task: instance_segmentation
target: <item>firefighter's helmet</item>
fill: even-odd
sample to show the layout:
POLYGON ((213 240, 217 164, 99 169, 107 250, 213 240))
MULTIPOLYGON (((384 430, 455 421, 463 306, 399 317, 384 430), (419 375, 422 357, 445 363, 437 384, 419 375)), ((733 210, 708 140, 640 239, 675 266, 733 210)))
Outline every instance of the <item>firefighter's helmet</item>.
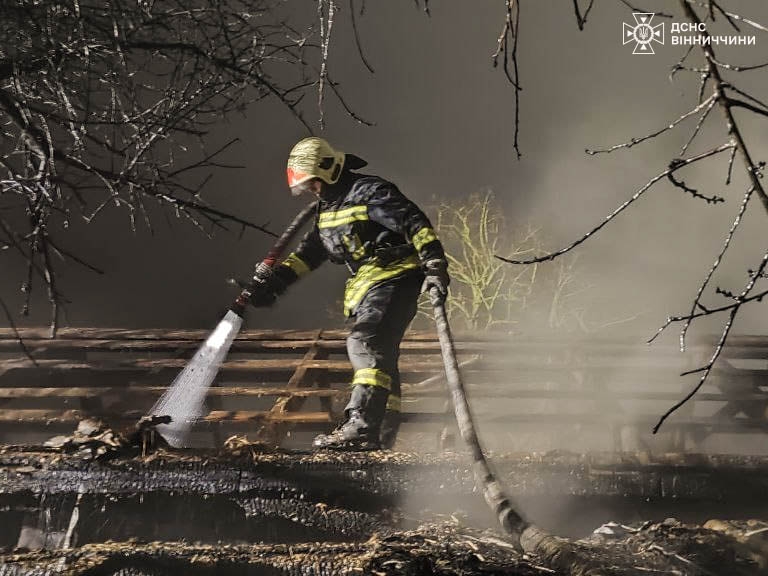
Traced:
POLYGON ((345 154, 334 149, 326 140, 316 137, 310 137, 299 141, 290 152, 287 164, 287 175, 289 187, 293 187, 303 183, 313 178, 318 178, 328 184, 333 184, 337 182, 341 174, 345 159, 345 154))

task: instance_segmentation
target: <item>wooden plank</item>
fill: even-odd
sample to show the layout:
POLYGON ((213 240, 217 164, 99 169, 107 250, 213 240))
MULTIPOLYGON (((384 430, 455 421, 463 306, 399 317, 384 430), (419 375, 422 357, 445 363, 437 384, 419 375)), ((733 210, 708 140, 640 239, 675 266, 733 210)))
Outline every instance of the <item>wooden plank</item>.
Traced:
MULTIPOLYGON (((0 388, 0 399, 71 398, 96 398, 111 394, 119 394, 124 400, 128 397, 157 396, 168 390, 166 386, 140 386, 133 385, 122 387, 24 387, 0 388)), ((575 399, 592 400, 596 390, 587 388, 579 390, 558 390, 542 388, 516 389, 490 384, 484 385, 467 385, 467 391, 476 399, 498 398, 513 399, 556 399, 568 400, 575 399)), ((328 388, 303 388, 244 386, 223 386, 209 388, 208 396, 217 397, 238 397, 292 396, 304 398, 330 398, 348 395, 348 389, 328 388)), ((615 392, 601 391, 600 394, 615 399, 627 401, 674 401, 680 398, 679 393, 665 392, 641 392, 625 391, 615 392)), ((768 403, 768 393, 731 395, 715 393, 698 393, 696 399, 700 402, 728 402, 737 401, 757 403, 768 403)), ((444 387, 438 386, 427 388, 420 385, 412 385, 404 384, 402 391, 405 399, 435 398, 445 397, 447 393, 444 387)))
MULTIPOLYGON (((70 339, 110 339, 133 340, 189 340, 201 342, 210 334, 210 330, 192 329, 180 330, 158 329, 142 329, 138 330, 128 329, 81 327, 62 327, 57 330, 57 338, 70 339)), ((312 340, 318 330, 243 330, 238 335, 237 340, 298 340, 312 340)), ((41 327, 39 328, 19 328, 19 333, 24 340, 48 340, 49 328, 41 327)), ((9 328, 0 328, 0 339, 16 339, 14 332, 9 328)), ((346 337, 347 332, 342 330, 329 330, 327 335, 333 338, 342 338, 346 337)))
POLYGON ((213 411, 206 416, 203 420, 208 423, 217 422, 232 422, 261 421, 265 420, 273 422, 299 422, 306 423, 320 424, 332 423, 327 413, 323 412, 299 412, 275 414, 270 411, 213 411))
MULTIPOLYGON (((126 411, 118 413, 108 413, 94 414, 79 410, 62 410, 27 409, 23 410, 0 410, 0 422, 7 423, 41 424, 58 423, 76 423, 86 418, 95 418, 110 423, 133 424, 143 415, 143 411, 126 411)), ((231 411, 219 410, 211 412, 200 421, 204 423, 254 422, 267 420, 281 422, 330 423, 330 418, 326 412, 298 412, 282 414, 272 414, 268 411, 231 411)))
MULTIPOLYGON (((36 367, 29 359, 20 358, 0 361, 0 373, 15 370, 36 370, 61 371, 84 370, 91 372, 100 372, 120 370, 151 370, 183 368, 187 363, 187 359, 156 359, 144 358, 120 360, 86 361, 59 359, 39 359, 36 367)), ((347 360, 337 360, 317 359, 313 360, 299 359, 253 359, 241 360, 226 360, 222 365, 222 370, 247 372, 265 370, 289 371, 294 372, 300 367, 305 370, 316 369, 331 371, 351 371, 351 366, 347 360)), ((442 364, 438 359, 428 361, 411 361, 405 364, 405 369, 419 371, 442 369, 442 364)))
MULTIPOLYGON (((179 341, 191 346, 199 345, 209 334, 209 330, 179 330, 157 329, 134 330, 107 328, 59 328, 56 339, 48 338, 49 328, 19 328, 20 335, 32 346, 61 341, 122 342, 153 342, 158 345, 177 345, 179 341)), ((645 335, 631 338, 618 339, 598 336, 583 340, 542 337, 511 337, 490 332, 477 333, 458 333, 456 337, 457 343, 474 346, 481 345, 516 349, 539 348, 548 348, 554 351, 566 348, 588 351, 593 349, 614 351, 630 348, 649 351, 649 355, 657 351, 679 353, 676 343, 667 343, 650 346, 645 345, 645 335)), ((277 342, 284 341, 288 345, 306 345, 313 342, 316 330, 244 330, 239 333, 234 345, 267 341, 277 342)), ((404 346, 416 348, 432 348, 438 342, 434 332, 412 331, 407 333, 403 341, 404 346)), ((725 354, 729 348, 758 348, 768 351, 768 336, 731 336, 725 354)), ((349 331, 343 330, 325 330, 320 346, 327 341, 342 345, 349 331)), ((0 328, 0 342, 10 349, 18 345, 14 332, 9 328, 0 328)), ((687 350, 710 347, 709 341, 698 341, 687 346, 687 350)))
MULTIPOLYGON (((549 427, 553 426, 578 424, 600 428, 607 427, 611 424, 633 426, 645 426, 649 432, 658 420, 658 414, 636 415, 608 415, 597 413, 564 414, 558 413, 523 413, 507 414, 489 413, 481 411, 475 413, 481 423, 480 430, 482 435, 483 425, 543 424, 549 427)), ((717 423, 707 418, 682 418, 667 421, 659 433, 669 432, 682 427, 712 429, 711 433, 749 433, 768 432, 768 420, 746 419, 733 419, 727 422, 717 423)), ((403 422, 444 424, 444 412, 402 412, 403 422)))
MULTIPOLYGON (((606 378, 601 400, 675 402, 681 395, 669 389, 649 390, 647 384, 681 384, 676 368, 687 359, 710 354, 709 345, 690 346, 685 357, 672 345, 645 347, 640 339, 614 340, 594 338, 584 341, 555 340, 538 337, 525 339, 487 333, 461 336, 456 346, 464 358, 473 353, 481 358, 465 372, 472 397, 485 401, 486 411, 494 409, 486 399, 552 400, 552 413, 541 414, 493 412, 481 415, 485 421, 507 425, 575 423, 598 426, 652 425, 658 415, 624 415, 594 408, 581 414, 557 414, 564 402, 594 399, 596 382, 606 378)), ((14 401, 14 410, 4 410, 0 422, 4 430, 42 426, 71 425, 88 413, 132 425, 139 414, 128 411, 114 414, 96 404, 85 410, 62 410, 56 398, 94 402, 112 393, 129 409, 163 392, 171 378, 209 333, 202 330, 168 330, 64 329, 55 340, 47 339, 47 328, 26 333, 27 346, 39 357, 39 368, 23 357, 10 330, 0 328, 0 353, 15 355, 10 359, 0 360, 0 401, 14 401)), ((231 353, 268 355, 254 358, 231 357, 222 367, 222 377, 238 384, 210 389, 210 399, 273 396, 278 400, 270 411, 216 410, 200 425, 253 429, 254 423, 279 431, 295 424, 301 430, 326 428, 332 422, 327 410, 331 400, 347 394, 346 388, 307 388, 309 375, 320 386, 346 384, 351 366, 344 356, 347 331, 288 331, 254 330, 241 333, 231 353), (298 413, 306 398, 319 397, 326 412, 298 413), (244 380, 257 381, 260 385, 239 385, 244 380)), ((731 403, 715 417, 699 418, 681 413, 667 426, 671 430, 696 429, 706 432, 766 432, 768 425, 762 415, 768 396, 758 387, 767 381, 768 369, 737 369, 728 359, 764 360, 768 355, 768 337, 732 337, 712 380, 723 389, 719 393, 700 392, 695 402, 731 403), (752 408, 752 419, 735 417, 742 406, 752 408)), ((433 332, 409 333, 402 344, 402 378, 412 382, 443 373, 439 344, 433 332)), ((420 387, 403 384, 404 399, 421 400, 445 397, 443 386, 436 383, 420 387)), ((444 413, 405 413, 405 421, 421 424, 441 422, 444 413)), ((410 405, 434 408, 434 402, 410 405)))
MULTIPOLYGON (((307 352, 286 385, 289 390, 295 390, 301 387, 311 385, 306 380, 310 370, 310 364, 328 353, 314 344, 307 352)), ((270 410, 270 414, 281 416, 293 412, 297 412, 303 404, 306 397, 291 394, 278 397, 270 410)), ((282 442, 287 429, 277 424, 278 420, 270 420, 259 432, 256 436, 270 443, 278 445, 282 442)), ((315 344, 319 341, 323 334, 322 330, 316 334, 315 344)), ((326 411, 327 415, 330 421, 330 413, 326 411)))
MULTIPOLYGON (((190 354, 199 348, 202 342, 195 340, 132 340, 110 339, 64 339, 58 338, 53 340, 41 340, 37 339, 25 341, 25 345, 32 353, 45 351, 66 352, 74 350, 103 351, 166 351, 189 350, 190 354)), ((311 341, 303 340, 254 340, 238 341, 233 344, 231 351, 266 352, 291 352, 304 350, 311 345, 311 341)), ((18 343, 8 339, 0 339, 0 352, 19 352, 18 343)), ((325 342, 328 348, 343 347, 343 340, 325 342)))
MULTIPOLYGON (((613 384, 632 381, 671 383, 680 381, 670 367, 654 366, 643 369, 624 368, 618 371, 616 366, 584 366, 566 369, 562 366, 533 364, 529 365, 501 360, 486 360, 464 370, 464 374, 485 374, 487 378, 496 373, 500 382, 509 383, 549 379, 557 381, 574 381, 575 369, 580 376, 577 380, 609 374, 613 384)), ((131 372, 134 378, 143 378, 143 372, 175 371, 184 367, 188 361, 183 358, 140 358, 95 360, 39 359, 36 367, 27 357, 0 361, 0 382, 12 372, 22 386, 25 374, 45 375, 49 378, 55 378, 56 374, 71 373, 77 371, 97 374, 131 372)), ((274 375, 293 373, 300 367, 305 370, 316 370, 331 374, 347 373, 352 369, 347 359, 317 359, 279 358, 275 359, 234 359, 225 361, 221 368, 222 375, 247 374, 253 377, 265 376, 268 371, 274 375)), ((712 373, 713 380, 720 379, 752 385, 758 385, 766 380, 767 371, 751 369, 716 369, 712 373)), ((405 355, 399 367, 405 379, 414 373, 440 374, 444 368, 442 362, 437 356, 427 359, 416 359, 405 355)))
MULTIPOLYGON (((143 396, 151 395, 156 396, 164 392, 169 388, 161 386, 95 387, 34 387, 0 388, 0 398, 9 399, 32 398, 88 398, 101 397, 111 393, 120 394, 123 398, 130 395, 143 396)), ((324 389, 302 389, 294 390, 283 387, 211 387, 208 392, 208 396, 221 397, 249 396, 254 397, 289 395, 308 397, 330 397, 343 394, 344 391, 330 388, 324 389)))
MULTIPOLYGON (((579 347, 610 346, 631 344, 638 347, 649 348, 676 347, 676 342, 662 343, 649 347, 644 344, 649 334, 641 333, 624 337, 620 340, 608 335, 595 335, 579 340, 560 338, 552 338, 545 334, 524 334, 513 336, 506 334, 487 331, 475 333, 457 332, 455 335, 457 342, 504 342, 516 345, 542 345, 579 347)), ((83 327, 60 327, 57 332, 57 338, 70 339, 170 340, 189 340, 201 342, 211 333, 209 329, 130 329, 83 327)), ((244 330, 238 336, 237 341, 258 340, 312 340, 317 330, 244 330)), ((738 346, 768 348, 768 337, 756 335, 734 335, 729 338, 729 346, 738 346)), ((49 327, 21 327, 18 332, 26 340, 48 340, 49 327)), ((408 331, 404 340, 419 341, 438 341, 434 331, 408 331)), ((336 329, 324 331, 323 339, 344 339, 349 331, 336 329)), ((690 342, 689 348, 705 346, 710 346, 714 341, 714 336, 706 336, 690 342)), ((0 339, 15 340, 16 336, 11 328, 0 328, 0 339)))
MULTIPOLYGON (((476 416, 486 424, 544 424, 551 426, 579 424, 600 427, 613 423, 628 425, 646 425, 649 429, 657 419, 656 415, 615 416, 585 412, 580 414, 526 413, 498 415, 479 411, 476 416)), ((76 423, 87 417, 100 419, 113 425, 131 425, 143 414, 139 411, 127 411, 116 414, 88 414, 80 410, 56 410, 31 409, 27 410, 0 410, 0 424, 34 424, 38 425, 76 423)), ((220 411, 213 411, 200 421, 200 425, 244 423, 276 422, 294 425, 308 424, 315 425, 329 425, 333 422, 327 412, 298 412, 272 413, 268 411, 220 411)), ((763 432, 768 430, 768 421, 744 418, 719 424, 713 433, 725 433, 763 432)), ((425 423, 444 424, 444 411, 434 412, 402 412, 403 421, 409 423, 425 423)), ((713 428, 713 422, 709 419, 699 418, 671 420, 663 431, 669 431, 681 427, 694 427, 713 428)))
MULTIPOLYGON (((642 357, 651 358, 656 362, 666 359, 679 361, 683 358, 674 346, 658 346, 651 348, 635 342, 589 342, 576 345, 569 342, 547 341, 494 341, 476 340, 457 342, 457 350, 463 353, 503 353, 508 361, 541 362, 543 356, 548 365, 573 365, 567 356, 583 358, 583 366, 614 366, 619 362, 625 362, 626 357, 635 357, 635 362, 642 363, 642 357)), ((188 351, 190 356, 199 346, 201 340, 191 339, 132 338, 101 339, 87 338, 80 335, 76 337, 58 338, 54 340, 35 338, 26 340, 26 346, 34 353, 50 356, 59 353, 78 351, 188 351)), ((289 339, 302 333, 281 333, 265 331, 251 338, 235 341, 231 353, 246 352, 302 353, 312 344, 310 339, 289 339)), ((404 355, 414 352, 439 353, 439 343, 429 338, 403 340, 401 350, 404 355)), ((768 343, 764 350, 753 348, 729 348, 722 358, 761 359, 768 357, 768 343)), ((342 353, 345 348, 344 333, 340 332, 335 339, 324 339, 317 343, 318 347, 342 353)), ((14 339, 0 338, 0 352, 21 354, 17 343, 14 339)), ((699 351, 708 352, 710 348, 690 346, 687 354, 695 354, 699 351)))

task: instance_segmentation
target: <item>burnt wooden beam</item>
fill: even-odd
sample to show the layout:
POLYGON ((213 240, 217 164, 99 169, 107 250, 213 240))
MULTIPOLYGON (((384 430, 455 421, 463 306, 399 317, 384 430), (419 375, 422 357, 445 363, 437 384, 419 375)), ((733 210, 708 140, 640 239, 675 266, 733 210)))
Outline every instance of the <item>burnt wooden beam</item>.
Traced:
MULTIPOLYGON (((144 412, 140 410, 115 413, 97 413, 81 410, 15 409, 5 409, 0 412, 0 422, 9 423, 14 422, 28 424, 44 424, 64 423, 75 424, 87 418, 96 417, 112 423, 134 423, 143 416, 144 412)), ((200 420, 198 424, 254 422, 272 421, 279 422, 299 422, 311 424, 326 424, 331 422, 327 412, 306 412, 274 413, 267 411, 229 410, 217 410, 210 412, 200 420)))
MULTIPOLYGON (((0 399, 73 398, 96 398, 112 394, 119 394, 124 398, 157 397, 167 390, 168 386, 126 384, 125 386, 105 387, 98 386, 86 387, 59 386, 53 387, 8 387, 0 388, 0 399)), ((475 398, 538 399, 578 399, 591 400, 596 390, 589 387, 577 390, 542 389, 543 384, 523 389, 510 386, 502 387, 497 383, 479 383, 466 386, 475 398)), ((348 393, 348 389, 324 388, 290 388, 283 386, 262 386, 255 384, 251 386, 217 386, 209 389, 208 396, 215 397, 257 397, 274 396, 332 398, 343 396, 348 393)), ((618 400, 648 400, 669 401, 679 399, 679 394, 667 392, 656 392, 604 391, 605 395, 618 400)), ((755 403, 768 401, 766 395, 752 394, 701 393, 697 397, 697 401, 732 402, 755 403)), ((427 398, 441 398, 447 396, 444 387, 434 386, 426 388, 418 384, 404 384, 402 388, 403 395, 412 400, 427 398)))
MULTIPOLYGON (((0 431, 33 431, 42 432, 55 430, 70 430, 80 421, 87 418, 97 418, 117 428, 131 427, 145 412, 141 410, 128 410, 118 413, 90 410, 22 409, 6 409, 0 412, 0 431)), ((503 425, 511 429, 517 425, 540 425, 544 422, 553 429, 579 424, 587 427, 630 426, 650 429, 656 418, 655 414, 633 415, 629 417, 623 414, 607 415, 594 411, 566 414, 556 412, 500 414, 493 412, 477 411, 477 415, 485 425, 503 425)), ((266 423, 276 423, 289 425, 297 429, 309 431, 325 430, 334 422, 329 412, 288 412, 274 415, 269 411, 235 410, 215 410, 195 423, 196 429, 208 426, 221 426, 234 431, 245 428, 253 431, 253 426, 266 423)), ((717 433, 727 433, 768 432, 768 422, 764 419, 740 418, 717 424, 717 433)), ((424 425, 429 424, 445 424, 445 411, 425 412, 412 412, 404 411, 401 418, 404 423, 424 425)), ((710 418, 685 418, 670 422, 671 429, 683 429, 711 433, 714 424, 710 418)))
MULTIPOLYGON (((33 362, 26 358, 15 358, 1 361, 0 366, 0 375, 20 370, 39 371, 69 371, 78 370, 96 372, 104 372, 124 370, 177 370, 184 367, 188 360, 183 358, 142 358, 78 360, 40 358, 33 362)), ((627 376, 616 375, 617 367, 613 365, 584 365, 573 368, 557 364, 517 363, 513 361, 488 358, 463 370, 468 373, 503 373, 505 381, 518 381, 526 379, 539 380, 544 376, 570 374, 569 370, 587 371, 591 374, 609 373, 615 376, 615 380, 626 380, 627 376)), ((288 358, 260 359, 229 359, 222 364, 221 372, 240 372, 277 371, 294 373, 300 367, 305 370, 321 370, 335 372, 352 370, 349 361, 345 359, 326 359, 288 358)), ((400 365, 401 372, 436 372, 442 369, 441 361, 436 357, 415 358, 409 355, 403 355, 400 365)), ((719 369, 712 372, 719 377, 737 378, 758 384, 766 375, 766 371, 758 369, 719 369)), ((671 367, 659 366, 640 370, 644 379, 653 378, 657 381, 677 380, 677 374, 671 372, 671 367)))
MULTIPOLYGON (((325 351, 316 346, 322 335, 323 331, 319 330, 316 335, 313 345, 308 350, 286 384, 289 390, 294 391, 302 387, 308 387, 315 383, 308 380, 312 372, 312 365, 314 361, 322 359, 327 355, 325 351)), ((269 411, 270 415, 280 417, 292 412, 298 412, 304 403, 306 396, 296 395, 290 393, 275 399, 274 404, 269 411)), ((283 421, 276 419, 268 419, 257 434, 258 438, 272 444, 280 444, 287 430, 283 421)), ((329 421, 331 416, 327 412, 329 421)))
MULTIPOLYGON (((673 346, 648 347, 644 345, 647 334, 640 334, 620 340, 604 336, 591 336, 587 339, 562 339, 533 335, 526 335, 524 340, 491 332, 463 333, 456 333, 457 342, 478 343, 486 343, 490 345, 511 345, 515 347, 535 347, 548 344, 556 348, 565 347, 587 350, 596 348, 614 350, 632 346, 654 350, 674 349, 673 346)), ((95 340, 154 340, 159 341, 182 340, 203 341, 209 334, 209 330, 199 329, 172 330, 166 329, 128 329, 84 327, 70 328, 65 327, 57 329, 57 339, 95 340)), ((235 342, 244 341, 277 340, 312 341, 317 330, 243 330, 238 336, 235 342)), ((768 342, 764 336, 752 335, 735 335, 729 342, 729 347, 736 348, 745 347, 768 348, 768 342)), ((49 329, 45 327, 34 328, 28 327, 19 327, 19 335, 26 340, 49 340, 49 329)), ((437 342, 437 334, 433 331, 409 331, 405 337, 405 341, 420 342, 437 342)), ((323 340, 334 340, 343 341, 348 334, 348 330, 330 329, 324 331, 323 340)), ((0 328, 0 340, 16 340, 16 335, 11 328, 0 328)), ((706 347, 715 341, 709 336, 703 336, 691 345, 695 347, 706 347)))
MULTIPOLYGON (((0 453, 0 495, 6 499, 15 494, 73 492, 115 494, 182 490, 185 494, 248 494, 252 496, 283 493, 304 494, 344 494, 353 486, 367 494, 381 497, 474 494, 472 472, 463 453, 423 454, 384 451, 348 453, 322 452, 260 451, 256 445, 252 451, 246 447, 234 452, 190 451, 157 453, 148 459, 117 458, 104 462, 84 460, 78 456, 31 449, 7 448, 0 453)), ((574 495, 582 497, 611 497, 668 500, 700 500, 763 503, 768 490, 768 458, 696 454, 670 454, 655 457, 644 453, 600 453, 580 454, 557 451, 543 454, 493 454, 493 460, 500 476, 515 496, 537 496, 574 495)))

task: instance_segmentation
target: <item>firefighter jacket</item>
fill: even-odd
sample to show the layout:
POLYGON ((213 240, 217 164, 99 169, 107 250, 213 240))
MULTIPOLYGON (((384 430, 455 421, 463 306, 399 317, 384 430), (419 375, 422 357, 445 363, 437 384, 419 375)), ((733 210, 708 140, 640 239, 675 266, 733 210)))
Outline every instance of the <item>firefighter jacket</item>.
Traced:
POLYGON ((374 286, 420 269, 422 262, 445 258, 443 248, 425 214, 412 202, 405 197, 394 184, 378 177, 345 172, 337 183, 329 187, 319 202, 314 226, 304 237, 297 248, 276 268, 275 273, 285 286, 319 266, 326 260, 346 266, 352 275, 347 281, 344 298, 344 311, 347 316, 353 315, 366 293, 374 286))

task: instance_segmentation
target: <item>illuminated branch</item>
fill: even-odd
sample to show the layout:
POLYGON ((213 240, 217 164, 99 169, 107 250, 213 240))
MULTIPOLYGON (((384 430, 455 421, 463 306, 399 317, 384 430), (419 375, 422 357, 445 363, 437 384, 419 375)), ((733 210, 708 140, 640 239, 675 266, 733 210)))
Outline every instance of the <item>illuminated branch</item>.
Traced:
POLYGON ((167 0, 145 3, 109 1, 83 4, 59 0, 48 2, 21 1, 0 3, 0 211, 10 214, 4 222, 4 242, 25 260, 27 272, 22 285, 27 313, 35 281, 45 286, 51 307, 53 333, 61 303, 52 255, 98 270, 76 254, 61 250, 51 234, 63 234, 72 218, 91 222, 111 206, 125 213, 132 230, 140 219, 152 230, 149 204, 156 202, 203 231, 210 227, 226 230, 228 223, 273 235, 266 227, 208 205, 200 196, 213 171, 233 167, 221 157, 233 141, 210 153, 204 146, 206 137, 228 114, 239 113, 260 100, 275 99, 311 132, 299 106, 305 94, 318 89, 322 115, 323 92, 328 85, 346 112, 361 121, 348 106, 327 74, 327 59, 335 5, 332 0, 319 0, 324 6, 319 46, 314 25, 298 30, 283 18, 280 0, 226 0, 195 3, 194 8, 167 0))
MULTIPOLYGON (((753 121, 768 118, 768 105, 761 99, 745 91, 723 77, 724 73, 745 73, 767 67, 768 63, 749 65, 736 65, 717 58, 705 25, 693 5, 707 8, 707 21, 713 23, 717 17, 723 17, 733 29, 740 31, 739 23, 767 33, 768 27, 723 9, 718 0, 679 0, 683 13, 692 26, 701 33, 701 43, 690 47, 672 68, 670 78, 681 72, 689 72, 698 76, 698 104, 672 122, 653 132, 604 149, 586 150, 589 155, 613 152, 652 140, 676 129, 687 119, 698 115, 697 123, 680 151, 681 158, 672 159, 666 170, 652 178, 630 198, 584 235, 560 250, 527 260, 521 260, 496 256, 501 260, 515 264, 534 264, 555 259, 577 247, 596 234, 619 214, 629 207, 662 178, 666 178, 677 188, 697 199, 702 199, 712 205, 726 201, 721 195, 703 195, 675 175, 678 169, 729 150, 725 185, 731 184, 736 155, 741 159, 749 185, 720 250, 698 289, 688 314, 669 317, 666 322, 648 342, 653 342, 672 324, 683 323, 679 338, 681 351, 685 349, 685 339, 693 320, 720 313, 729 314, 708 364, 684 374, 701 373, 700 381, 688 394, 663 414, 653 431, 656 432, 668 417, 693 397, 706 381, 720 355, 730 333, 735 319, 744 304, 762 301, 768 291, 751 294, 757 282, 766 277, 767 252, 757 270, 749 272, 749 280, 739 295, 721 288, 715 288, 714 296, 728 298, 728 304, 714 307, 703 304, 705 293, 731 245, 735 234, 742 222, 752 196, 756 193, 765 212, 768 213, 768 196, 762 181, 766 161, 755 161, 732 110, 740 109, 752 114, 753 121), (690 147, 700 134, 715 106, 723 112, 729 142, 702 154, 684 158, 690 147), (688 63, 697 46, 703 58, 704 65, 688 63)), ((579 28, 583 28, 585 18, 581 15, 578 3, 574 2, 579 28)), ((619 0, 634 10, 638 10, 625 0, 619 0)))
POLYGON ((756 282, 762 275, 768 262, 768 251, 763 257, 756 274, 751 277, 740 294, 736 298, 736 303, 713 309, 709 309, 691 316, 682 318, 688 323, 696 317, 707 316, 721 312, 728 311, 728 318, 724 326, 717 344, 710 359, 706 365, 690 371, 683 372, 681 376, 697 373, 703 373, 698 382, 686 396, 676 403, 662 415, 653 429, 654 435, 667 418, 691 399, 705 383, 722 351, 732 328, 735 318, 740 310, 741 306, 749 302, 756 301, 760 302, 768 293, 768 289, 752 296, 748 296, 754 287, 756 282))
POLYGON ((525 260, 517 260, 496 255, 501 260, 513 264, 524 265, 533 264, 553 260, 579 246, 598 232, 617 216, 625 210, 656 184, 660 180, 668 177, 679 169, 733 148, 734 143, 726 143, 701 154, 685 159, 676 159, 672 161, 667 169, 655 176, 637 191, 627 200, 606 217, 603 221, 581 237, 563 248, 551 253, 525 260))

